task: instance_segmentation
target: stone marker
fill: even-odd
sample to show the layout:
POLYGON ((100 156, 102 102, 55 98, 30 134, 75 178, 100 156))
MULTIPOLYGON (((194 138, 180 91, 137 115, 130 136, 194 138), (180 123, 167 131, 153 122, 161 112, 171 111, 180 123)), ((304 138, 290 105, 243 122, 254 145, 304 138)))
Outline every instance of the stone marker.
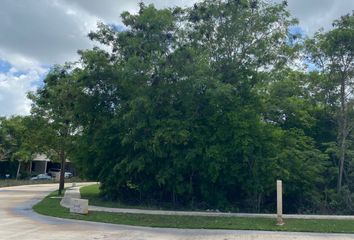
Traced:
POLYGON ((71 200, 70 213, 87 214, 88 214, 88 200, 86 199, 82 199, 72 198, 71 200))
POLYGON ((72 187, 76 187, 76 183, 74 181, 72 184, 72 187))
POLYGON ((277 180, 276 184, 277 186, 277 225, 279 226, 284 225, 283 216, 282 218, 283 211, 282 194, 282 182, 281 180, 277 180))

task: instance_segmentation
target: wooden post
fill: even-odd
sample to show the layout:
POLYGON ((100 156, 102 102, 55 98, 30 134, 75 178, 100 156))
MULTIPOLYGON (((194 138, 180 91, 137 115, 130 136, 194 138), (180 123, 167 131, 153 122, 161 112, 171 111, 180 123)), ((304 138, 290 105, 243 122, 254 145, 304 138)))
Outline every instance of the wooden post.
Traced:
POLYGON ((282 218, 283 212, 282 194, 282 182, 281 180, 277 180, 276 184, 277 190, 277 225, 279 226, 284 225, 283 216, 282 218))

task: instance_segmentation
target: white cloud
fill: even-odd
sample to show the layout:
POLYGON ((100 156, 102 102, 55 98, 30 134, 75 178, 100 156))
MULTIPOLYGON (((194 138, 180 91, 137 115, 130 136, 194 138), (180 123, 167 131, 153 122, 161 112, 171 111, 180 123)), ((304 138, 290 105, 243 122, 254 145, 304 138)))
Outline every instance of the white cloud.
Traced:
POLYGON ((28 100, 26 96, 28 91, 34 91, 36 88, 36 82, 40 81, 41 78, 45 72, 45 69, 41 69, 31 70, 25 73, 20 72, 13 67, 6 73, 0 73, 0 113, 7 116, 14 115, 25 115, 29 114, 30 110, 30 100, 28 100))
MULTIPOLYGON (((354 0, 288 0, 288 8, 291 14, 295 17, 299 19, 301 28, 310 36, 321 28, 328 30, 331 28, 333 21, 339 18, 343 15, 350 13, 354 10, 354 0)), ((282 0, 274 0, 277 2, 282 2, 282 0)))
POLYGON ((138 0, 99 0, 101 1, 93 0, 64 0, 66 4, 82 10, 87 12, 94 16, 96 16, 103 21, 110 23, 115 22, 120 22, 120 15, 123 11, 136 12, 139 10, 138 3, 143 2, 146 4, 154 4, 158 8, 170 7, 177 6, 190 6, 199 0, 142 0, 144 1, 138 0))
POLYGON ((17 53, 0 49, 0 60, 4 60, 12 65, 16 70, 25 72, 33 70, 37 70, 38 71, 42 70, 41 63, 36 60, 20 54, 21 53, 17 53))
MULTIPOLYGON (((32 59, 41 63, 48 64, 60 63, 76 58, 76 50, 90 47, 91 43, 86 36, 90 29, 95 27, 97 19, 83 11, 72 14, 76 11, 70 8, 61 1, 54 1, 38 0, 34 1, 20 0, 15 1, 9 0, 2 0, 0 11, 0 46, 0 53, 9 52, 14 55, 19 55, 23 58, 28 59, 32 59)), ((18 64, 10 59, 10 64, 18 64)), ((5 58, 1 54, 0 58, 5 58)))

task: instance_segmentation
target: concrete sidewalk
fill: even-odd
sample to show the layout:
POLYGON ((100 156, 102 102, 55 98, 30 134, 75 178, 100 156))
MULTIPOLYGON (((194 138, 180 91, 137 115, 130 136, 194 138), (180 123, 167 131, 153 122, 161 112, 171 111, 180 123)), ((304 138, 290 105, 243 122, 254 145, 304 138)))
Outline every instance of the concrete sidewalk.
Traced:
MULTIPOLYGON (((198 216, 221 217, 237 217, 260 218, 276 218, 276 214, 264 214, 242 213, 218 212, 213 212, 189 211, 177 211, 155 210, 132 209, 122 208, 111 208, 89 205, 89 211, 107 212, 114 213, 126 213, 137 214, 160 215, 164 215, 187 216, 198 216)), ((342 215, 303 215, 289 214, 285 214, 282 216, 286 219, 315 219, 338 220, 354 220, 354 216, 342 215)), ((62 207, 70 208, 70 198, 80 198, 80 189, 82 186, 74 187, 66 190, 65 195, 61 203, 62 207)))

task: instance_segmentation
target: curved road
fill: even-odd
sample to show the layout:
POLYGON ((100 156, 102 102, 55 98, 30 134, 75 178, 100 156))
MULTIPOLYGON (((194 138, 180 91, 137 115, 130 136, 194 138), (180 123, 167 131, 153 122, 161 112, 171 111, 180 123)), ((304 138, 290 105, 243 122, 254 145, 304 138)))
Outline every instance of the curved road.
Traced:
POLYGON ((200 230, 166 229, 127 226, 87 222, 54 218, 40 215, 32 211, 31 207, 45 196, 56 189, 57 185, 51 184, 45 184, 41 185, 35 185, 0 188, 0 240, 18 239, 25 240, 42 240, 46 239, 61 240, 97 240, 101 239, 110 240, 192 240, 285 240, 330 240, 345 240, 354 239, 354 235, 342 234, 322 234, 300 233, 288 233, 249 231, 200 230))

